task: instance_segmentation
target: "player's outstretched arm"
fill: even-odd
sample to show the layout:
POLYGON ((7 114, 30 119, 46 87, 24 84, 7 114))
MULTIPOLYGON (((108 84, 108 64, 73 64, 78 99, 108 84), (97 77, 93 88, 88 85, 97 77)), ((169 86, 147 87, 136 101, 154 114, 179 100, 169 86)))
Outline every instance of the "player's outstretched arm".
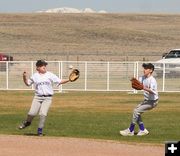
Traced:
POLYGON ((62 79, 60 84, 64 84, 70 81, 69 79, 62 79))

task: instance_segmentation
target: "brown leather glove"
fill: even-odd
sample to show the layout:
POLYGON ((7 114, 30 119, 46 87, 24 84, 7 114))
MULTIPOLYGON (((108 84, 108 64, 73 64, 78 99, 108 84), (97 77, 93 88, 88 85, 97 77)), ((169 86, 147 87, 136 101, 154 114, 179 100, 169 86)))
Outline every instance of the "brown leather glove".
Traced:
POLYGON ((132 88, 136 89, 137 90, 142 90, 144 87, 142 83, 138 80, 136 78, 132 78, 131 81, 132 88))

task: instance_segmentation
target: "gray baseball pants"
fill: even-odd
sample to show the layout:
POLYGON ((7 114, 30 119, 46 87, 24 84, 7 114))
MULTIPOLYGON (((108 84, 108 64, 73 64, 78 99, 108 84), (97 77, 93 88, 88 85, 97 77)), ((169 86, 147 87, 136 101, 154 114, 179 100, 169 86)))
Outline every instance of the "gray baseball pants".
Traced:
POLYGON ((32 102, 32 104, 28 114, 29 116, 30 118, 31 116, 31 122, 33 118, 33 117, 37 115, 39 113, 40 118, 38 128, 43 128, 45 123, 46 117, 49 109, 52 102, 52 97, 41 97, 35 96, 32 102))
POLYGON ((33 99, 31 107, 29 112, 28 115, 35 116, 39 113, 40 117, 42 114, 43 116, 47 116, 48 111, 50 106, 52 102, 52 97, 42 97, 34 96, 34 99, 33 99))
POLYGON ((133 112, 132 123, 136 124, 136 123, 140 124, 144 123, 142 121, 141 114, 147 111, 152 109, 157 106, 158 102, 158 100, 145 100, 139 104, 138 105, 134 110, 133 112))

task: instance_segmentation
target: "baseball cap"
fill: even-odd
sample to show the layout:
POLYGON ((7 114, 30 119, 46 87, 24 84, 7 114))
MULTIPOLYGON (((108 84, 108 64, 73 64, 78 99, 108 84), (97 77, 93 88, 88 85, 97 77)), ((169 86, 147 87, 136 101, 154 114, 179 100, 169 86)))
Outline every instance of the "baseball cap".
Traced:
POLYGON ((48 63, 44 60, 37 60, 36 65, 36 67, 46 66, 48 63))
POLYGON ((153 72, 154 70, 154 65, 151 63, 143 63, 142 66, 144 69, 152 69, 153 72))

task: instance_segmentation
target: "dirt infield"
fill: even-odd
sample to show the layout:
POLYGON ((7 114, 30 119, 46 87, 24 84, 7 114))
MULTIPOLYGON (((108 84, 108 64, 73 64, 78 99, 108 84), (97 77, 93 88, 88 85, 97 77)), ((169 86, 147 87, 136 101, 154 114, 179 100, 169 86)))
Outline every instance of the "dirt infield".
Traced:
POLYGON ((0 156, 133 156, 160 156, 164 155, 164 147, 162 146, 158 146, 142 144, 129 144, 116 142, 112 141, 108 141, 88 139, 71 138, 57 137, 59 138, 51 137, 46 137, 24 136, 15 136, 10 135, 6 136, 4 135, 0 135, 0 156))

